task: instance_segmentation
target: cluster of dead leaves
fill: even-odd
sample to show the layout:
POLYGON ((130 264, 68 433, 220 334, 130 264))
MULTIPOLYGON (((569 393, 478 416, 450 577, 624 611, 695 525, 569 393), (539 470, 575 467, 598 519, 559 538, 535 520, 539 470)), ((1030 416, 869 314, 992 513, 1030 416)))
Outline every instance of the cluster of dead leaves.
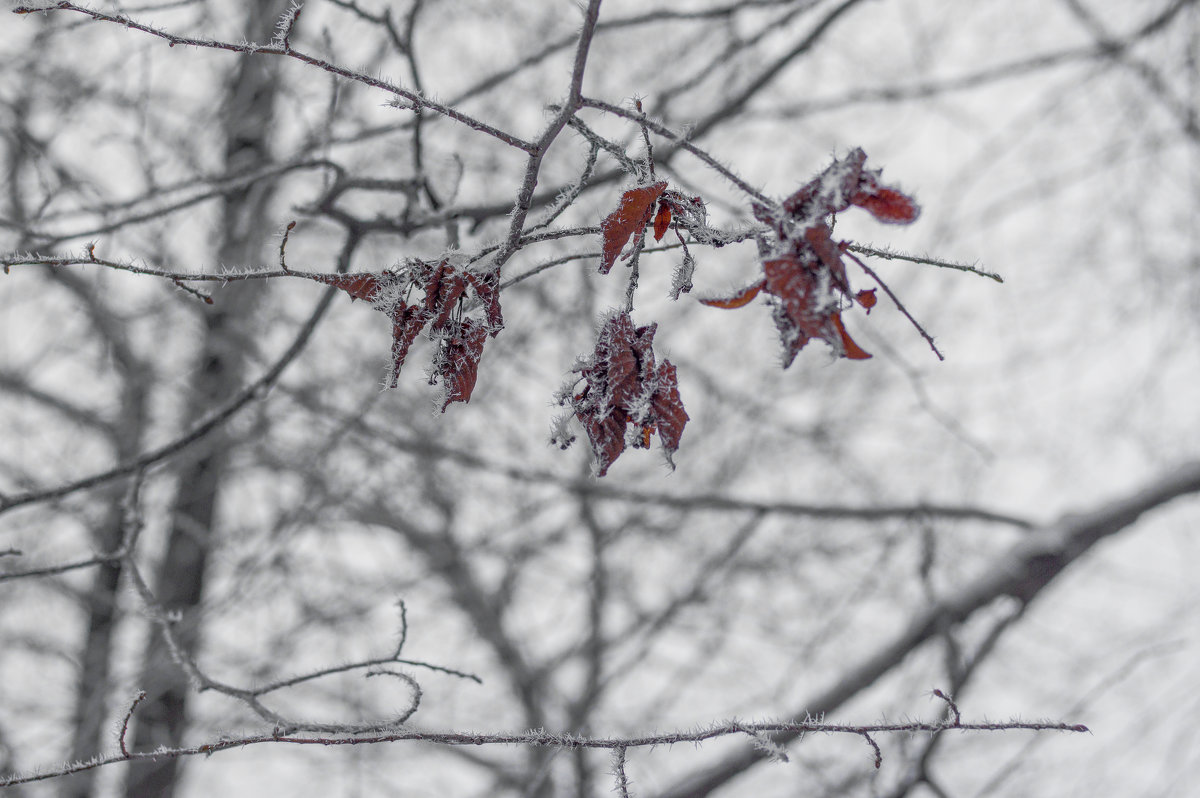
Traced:
MULTIPOLYGON (((864 169, 866 154, 857 148, 777 205, 753 205, 754 214, 775 236, 770 256, 762 261, 762 277, 729 297, 701 300, 712 307, 735 308, 749 304, 760 292, 768 295, 784 349, 784 368, 791 364, 799 351, 814 337, 826 341, 839 356, 858 360, 872 357, 848 335, 840 314, 855 301, 869 311, 876 301, 874 289, 852 292, 842 257, 847 244, 833 240, 833 217, 852 206, 862 207, 886 223, 911 223, 920 212, 912 198, 879 182, 879 172, 864 169)), ((602 476, 627 446, 647 447, 656 429, 668 458, 676 449, 688 418, 680 399, 674 366, 667 361, 656 367, 651 346, 656 324, 635 328, 628 312, 613 312, 603 321, 593 355, 574 369, 580 375, 558 397, 588 433, 597 474, 602 476)), ((702 201, 669 189, 665 180, 625 190, 617 208, 601 223, 602 247, 599 272, 607 275, 629 243, 626 258, 637 258, 650 225, 658 242, 672 226, 685 228, 697 239, 705 226, 702 201)), ((673 280, 672 298, 691 289, 693 262, 681 234, 685 261, 673 280)), ((552 439, 565 448, 574 438, 562 423, 552 439)))
MULTIPOLYGON (((879 172, 864 169, 866 154, 857 148, 779 204, 753 206, 754 215, 775 237, 759 279, 729 297, 705 299, 704 304, 727 309, 746 305, 762 292, 768 296, 784 348, 785 368, 810 339, 825 340, 839 356, 857 360, 871 357, 847 333, 840 314, 855 302, 869 310, 875 303, 874 289, 852 293, 843 258, 848 243, 833 240, 833 218, 853 205, 863 208, 885 223, 911 223, 920 212, 912 198, 879 182, 879 172)), ((503 328, 496 273, 475 273, 444 260, 428 262, 412 261, 399 269, 378 273, 310 276, 369 302, 392 320, 393 338, 389 386, 394 387, 411 345, 424 330, 437 347, 430 369, 430 383, 443 382, 443 413, 452 401, 469 402, 485 341, 503 328)), ((656 432, 669 461, 679 445, 688 416, 681 401, 675 367, 667 360, 657 364, 652 347, 657 324, 636 327, 627 310, 610 312, 602 322, 592 355, 576 365, 574 379, 559 393, 559 403, 570 408, 551 440, 565 448, 575 439, 565 425, 574 417, 588 434, 597 475, 602 476, 626 448, 647 448, 656 432)), ((657 242, 674 228, 684 251, 684 260, 673 279, 672 298, 690 290, 694 263, 682 232, 690 233, 691 242, 721 246, 707 225, 703 200, 669 189, 666 180, 625 190, 616 209, 601 223, 602 245, 599 272, 607 275, 623 252, 635 262, 650 227, 657 242)))
MULTIPOLYGON (((564 386, 558 397, 560 404, 569 406, 589 437, 596 476, 603 476, 626 447, 647 448, 656 432, 668 459, 677 448, 688 418, 680 397, 675 366, 666 359, 657 365, 652 347, 657 324, 635 327, 629 313, 612 311, 603 321, 592 356, 581 361, 573 371, 580 376, 564 386)), ((553 441, 565 449, 574 439, 563 427, 553 441)))
POLYGON ((864 169, 866 154, 858 148, 843 159, 834 161, 827 169, 780 204, 772 207, 754 204, 754 216, 769 227, 776 239, 772 256, 762 262, 764 276, 729 297, 701 300, 709 306, 724 308, 744 307, 762 291, 770 297, 773 315, 784 348, 783 361, 785 369, 809 340, 816 338, 826 341, 839 356, 851 359, 871 358, 847 333, 841 318, 843 304, 854 300, 869 310, 875 303, 874 289, 855 293, 851 291, 842 256, 847 243, 833 241, 831 217, 853 206, 863 207, 881 221, 902 224, 911 223, 919 215, 919 207, 910 197, 879 182, 879 172, 864 169))
POLYGON ((336 286, 354 298, 368 301, 392 320, 393 336, 388 386, 395 387, 409 350, 423 330, 437 346, 430 369, 430 385, 442 381, 444 398, 442 412, 454 401, 468 402, 475 386, 479 362, 487 336, 496 336, 504 325, 499 301, 498 282, 496 274, 479 274, 455 266, 447 259, 432 262, 411 261, 394 271, 337 275, 310 275, 317 281, 336 286), (467 314, 467 307, 483 308, 482 319, 467 314), (421 292, 414 300, 414 292, 421 292))
MULTIPOLYGON (((561 419, 551 441, 566 449, 575 439, 566 424, 573 416, 588 434, 596 476, 603 476, 625 448, 649 448, 653 434, 657 433, 668 463, 678 447, 688 417, 680 397, 675 366, 666 360, 656 365, 652 346, 657 324, 636 327, 627 311, 612 311, 602 322, 593 353, 573 370, 580 376, 567 384, 559 394, 559 404, 569 406, 572 412, 561 419)), ((644 244, 647 227, 652 224, 656 242, 662 239, 675 220, 676 230, 681 225, 690 228, 703 224, 704 208, 701 200, 667 189, 668 182, 662 181, 625 190, 618 206, 601 224, 602 248, 599 272, 607 275, 632 237, 633 244, 626 257, 635 257, 644 244)), ((673 297, 690 290, 693 262, 680 235, 686 256, 673 282, 673 297)))

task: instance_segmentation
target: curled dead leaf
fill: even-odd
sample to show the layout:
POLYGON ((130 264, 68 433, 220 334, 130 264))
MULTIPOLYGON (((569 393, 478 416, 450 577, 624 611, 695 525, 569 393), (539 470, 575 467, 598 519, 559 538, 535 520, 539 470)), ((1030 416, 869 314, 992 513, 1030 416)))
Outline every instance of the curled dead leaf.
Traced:
POLYGON ((750 303, 759 293, 766 283, 764 278, 739 290, 731 296, 723 297, 703 298, 699 300, 702 304, 712 307, 727 309, 734 309, 742 307, 750 303))

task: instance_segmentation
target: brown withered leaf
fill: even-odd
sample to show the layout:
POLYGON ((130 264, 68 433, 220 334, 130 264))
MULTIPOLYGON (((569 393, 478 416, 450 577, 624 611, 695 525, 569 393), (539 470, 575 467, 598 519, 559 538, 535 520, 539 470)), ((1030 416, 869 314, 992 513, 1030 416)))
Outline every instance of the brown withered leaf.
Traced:
POLYGON ((702 304, 712 307, 727 309, 734 309, 742 307, 750 303, 759 293, 765 285, 765 279, 751 284, 739 290, 729 297, 717 297, 703 298, 699 300, 702 304))
POLYGON ((371 301, 379 286, 379 275, 368 273, 358 273, 354 274, 321 274, 309 275, 313 280, 334 286, 346 292, 354 299, 371 301))
POLYGON ((629 189, 623 194, 618 208, 602 221, 602 256, 599 270, 600 274, 607 274, 615 263, 622 250, 631 237, 642 232, 650 220, 655 204, 668 185, 664 180, 650 185, 629 189))
POLYGON ((667 230, 671 222, 672 216, 671 206, 666 202, 660 202, 658 211, 654 218, 654 235, 655 241, 661 241, 667 230))
POLYGON ((443 414, 451 402, 469 402, 477 380, 478 365, 488 333, 487 327, 468 318, 445 327, 439 339, 439 348, 433 362, 433 371, 430 382, 434 384, 439 378, 443 381, 444 399, 441 410, 443 414))

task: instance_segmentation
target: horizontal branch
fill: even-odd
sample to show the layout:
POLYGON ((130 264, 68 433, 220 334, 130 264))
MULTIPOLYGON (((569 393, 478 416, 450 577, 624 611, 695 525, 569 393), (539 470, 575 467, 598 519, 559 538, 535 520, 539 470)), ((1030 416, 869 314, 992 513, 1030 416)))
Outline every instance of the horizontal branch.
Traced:
POLYGON ((713 494, 679 495, 606 487, 590 482, 575 482, 565 486, 594 498, 691 510, 744 511, 845 521, 879 521, 919 517, 946 520, 980 521, 1012 526, 1022 529, 1034 529, 1034 523, 1024 518, 973 506, 924 503, 868 506, 863 505, 760 501, 713 494))
MULTIPOLYGON (((323 277, 335 277, 341 274, 299 271, 293 268, 207 272, 174 271, 139 264, 132 261, 121 261, 96 257, 94 244, 89 244, 83 255, 56 255, 34 252, 0 254, 0 268, 7 275, 13 267, 40 266, 59 268, 74 266, 98 266, 128 273, 161 278, 177 283, 192 282, 208 282, 225 283, 283 278, 303 278, 319 280, 323 277)), ((543 230, 523 235, 516 241, 519 248, 538 243, 600 234, 600 226, 581 227, 543 230)), ((497 244, 483 248, 469 260, 473 262, 502 249, 502 245, 497 244)), ((599 257, 600 252, 588 252, 570 258, 599 257)), ((664 251, 679 245, 667 245, 647 251, 664 251)))
MULTIPOLYGON (((111 555, 101 555, 82 560, 54 565, 31 568, 24 570, 5 572, 0 572, 0 582, 57 575, 71 571, 108 564, 120 558, 120 553, 111 555)), ((19 556, 21 552, 11 549, 7 551, 0 551, 0 555, 19 556)))
MULTIPOLYGON (((919 502, 905 504, 865 505, 754 500, 715 493, 679 494, 606 486, 594 480, 565 477, 560 473, 491 459, 470 450, 453 447, 422 437, 401 435, 384 426, 370 424, 360 417, 347 420, 358 432, 374 442, 426 458, 449 461, 465 468, 496 475, 519 482, 555 486, 563 490, 597 500, 659 506, 691 511, 715 511, 748 512, 817 518, 829 521, 876 521, 924 518, 952 521, 957 520, 1002 524, 1025 530, 1032 530, 1038 525, 1026 518, 982 507, 919 502)), ((324 413, 335 413, 337 408, 318 403, 307 405, 324 413)), ((314 396, 305 396, 307 402, 315 402, 314 396)))
POLYGON ((296 161, 269 164, 261 168, 232 174, 193 178, 155 187, 139 197, 106 205, 90 206, 72 210, 70 214, 74 217, 81 215, 98 215, 106 221, 79 229, 53 232, 44 226, 59 218, 53 214, 41 217, 42 228, 25 228, 12 223, 6 225, 21 232, 24 239, 34 241, 39 248, 52 247, 69 240, 90 239, 130 226, 162 218, 212 199, 219 198, 262 181, 279 179, 292 172, 310 169, 328 170, 338 174, 341 169, 335 162, 321 159, 308 159, 296 161))
POLYGON ((142 266, 130 261, 117 261, 94 256, 94 245, 89 245, 86 256, 70 255, 61 256, 36 253, 17 253, 0 256, 0 266, 7 275, 12 267, 23 266, 44 266, 58 268, 73 266, 98 266, 134 274, 157 277, 177 282, 217 282, 224 283, 285 277, 313 277, 317 275, 285 269, 254 271, 226 271, 211 273, 178 272, 147 266, 142 266))
POLYGON ((229 738, 188 748, 160 749, 144 753, 116 754, 25 775, 13 775, 0 778, 0 787, 41 781, 128 761, 156 760, 201 755, 208 756, 221 751, 266 743, 331 746, 360 745, 413 741, 449 746, 520 745, 543 748, 616 750, 688 743, 696 744, 719 738, 740 735, 756 738, 760 735, 781 733, 802 734, 846 734, 864 737, 882 733, 937 734, 949 732, 1051 731, 1089 733, 1087 726, 1049 721, 1010 721, 995 723, 930 723, 918 722, 864 725, 833 724, 809 720, 802 722, 769 722, 749 723, 730 721, 694 731, 680 731, 633 737, 591 737, 539 730, 521 733, 480 733, 407 730, 382 734, 347 736, 305 736, 268 734, 229 738))

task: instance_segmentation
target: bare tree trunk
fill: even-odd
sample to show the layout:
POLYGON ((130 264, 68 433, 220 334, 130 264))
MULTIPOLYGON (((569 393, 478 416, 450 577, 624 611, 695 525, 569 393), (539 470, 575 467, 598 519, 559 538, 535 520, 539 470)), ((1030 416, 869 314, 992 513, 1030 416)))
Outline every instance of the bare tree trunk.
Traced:
MULTIPOLYGON (((98 565, 87 598, 88 625, 81 656, 75 703, 71 756, 73 761, 82 761, 98 755, 109 741, 106 725, 110 699, 113 640, 119 620, 118 591, 122 570, 119 559, 98 565)), ((116 448, 118 462, 137 454, 145 426, 148 384, 141 370, 118 355, 116 361, 121 364, 126 387, 122 394, 122 417, 116 429, 121 438, 116 448)), ((98 552, 111 553, 117 550, 123 537, 124 514, 119 495, 114 491, 103 520, 95 536, 95 546, 98 552)), ((85 798, 93 794, 97 772, 91 769, 64 780, 60 794, 66 798, 85 798)))
MULTIPOLYGON (((86 596, 87 630, 79 658, 70 759, 84 761, 98 755, 108 742, 106 723, 111 692, 112 646, 119 617, 117 595, 121 574, 121 562, 114 560, 98 565, 86 596)), ((84 310, 97 339, 105 345, 121 383, 119 414, 110 426, 103 427, 83 418, 84 425, 107 435, 113 445, 115 462, 124 462, 139 453, 142 444, 150 384, 146 366, 137 355, 123 326, 114 322, 115 314, 104 296, 95 292, 92 284, 79 275, 64 271, 51 271, 47 277, 72 293, 84 310)), ((26 126, 31 98, 27 94, 15 98, 11 145, 4 167, 8 217, 23 229, 30 221, 29 199, 21 189, 23 172, 35 161, 34 139, 26 126)), ((124 522, 120 485, 110 489, 107 510, 95 528, 92 545, 97 553, 113 553, 121 543, 124 522)), ((58 793, 66 798, 86 798, 93 793, 97 771, 85 771, 64 779, 58 793)), ((30 248, 35 246, 28 235, 22 235, 18 248, 30 248)))
MULTIPOLYGON (((210 556, 214 522, 234 440, 221 429, 211 435, 200 455, 183 465, 165 553, 156 577, 156 595, 163 609, 181 614, 176 629, 180 643, 189 651, 196 651, 200 640, 204 582, 210 556)), ((244 380, 246 326, 253 318, 252 308, 261 295, 262 286, 242 285, 205 316, 204 337, 191 389, 187 418, 199 418, 239 388, 244 380)), ((238 175, 269 160, 269 140, 277 82, 266 58, 243 57, 233 76, 220 117, 226 134, 225 173, 238 175)), ((187 725, 189 684, 180 669, 174 664, 160 635, 152 634, 144 655, 141 687, 148 695, 138 711, 134 745, 139 750, 181 745, 187 725)), ((261 260, 264 240, 271 227, 267 212, 271 191, 267 185, 252 185, 225 196, 218 261, 227 264, 255 263, 261 260)), ((125 792, 131 798, 172 798, 179 781, 179 759, 173 758, 132 766, 125 792)), ((283 0, 249 4, 245 33, 250 40, 268 38, 276 20, 287 7, 283 0)))

